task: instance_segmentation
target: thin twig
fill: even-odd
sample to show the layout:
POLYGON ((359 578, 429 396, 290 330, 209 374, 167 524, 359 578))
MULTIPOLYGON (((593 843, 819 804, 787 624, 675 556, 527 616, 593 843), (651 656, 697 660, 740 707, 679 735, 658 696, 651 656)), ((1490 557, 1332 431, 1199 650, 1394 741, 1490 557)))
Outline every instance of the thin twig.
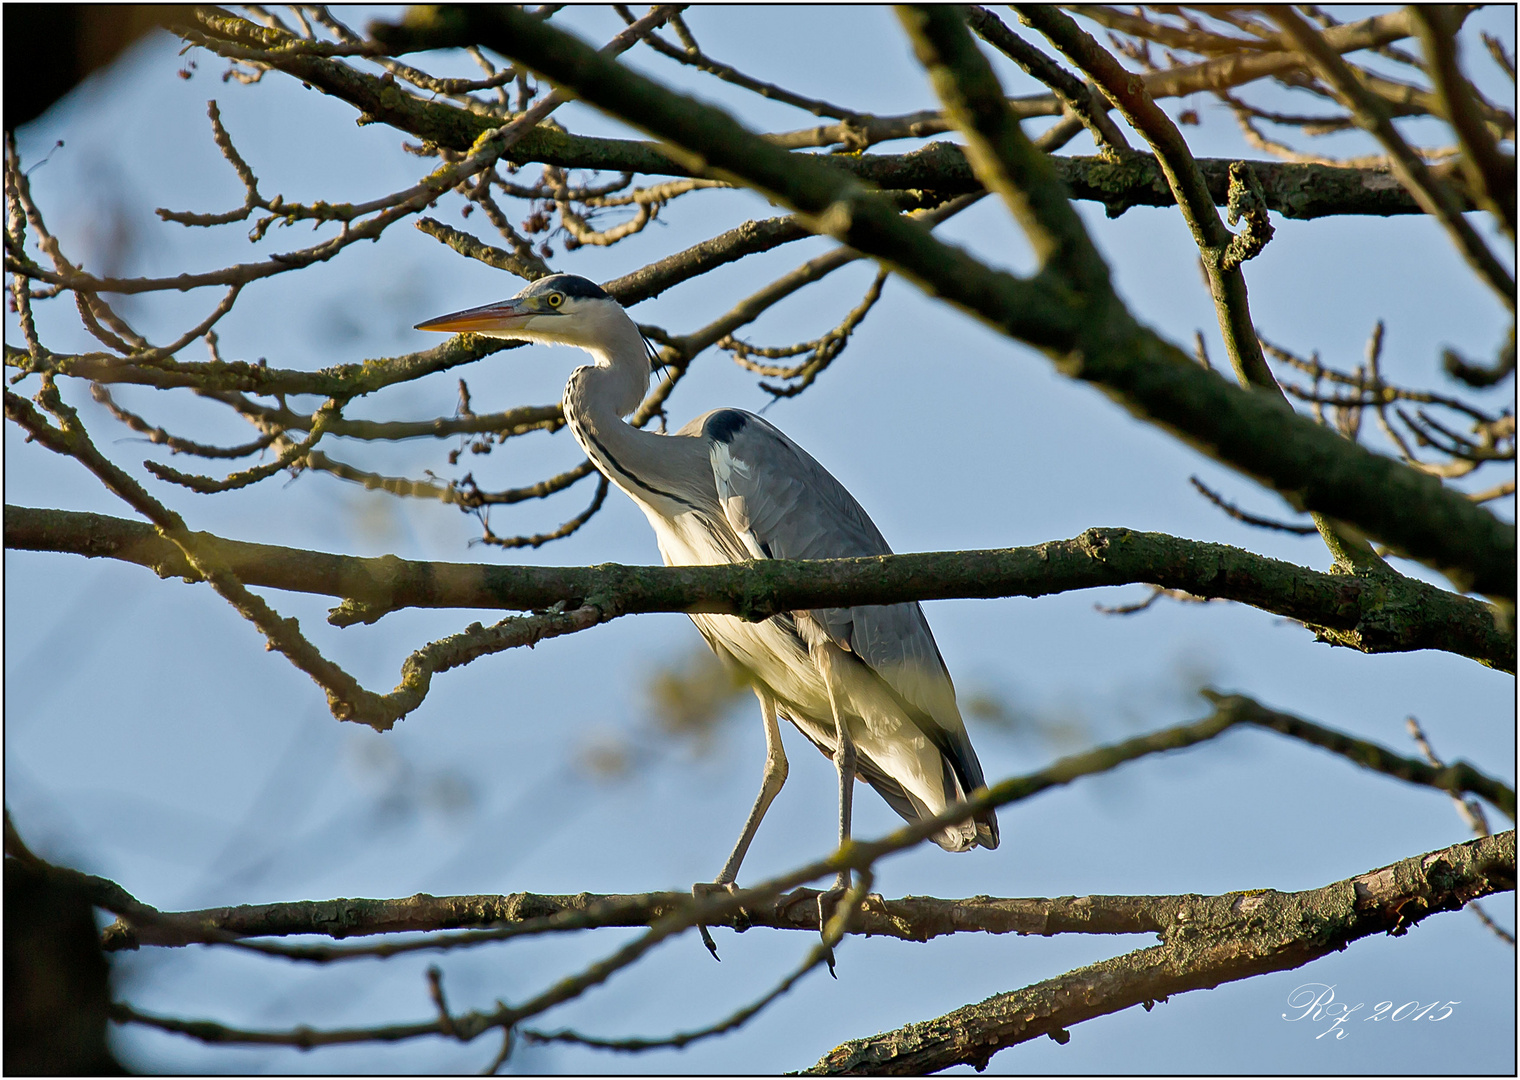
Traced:
POLYGON ((547 543, 567 537, 578 530, 598 512, 604 503, 609 489, 609 479, 604 475, 599 477, 597 488, 592 500, 585 510, 548 533, 507 537, 499 537, 490 530, 488 522, 483 518, 484 534, 477 542, 505 548, 537 548, 547 543))
POLYGON ((1515 282, 1512 274, 1498 260, 1470 223, 1463 217, 1461 208, 1448 189, 1413 151, 1393 125, 1384 100, 1367 88, 1339 55, 1326 45, 1319 32, 1289 8, 1277 7, 1267 12, 1315 69, 1351 108, 1359 125, 1376 137, 1390 153, 1397 176, 1426 212, 1436 218, 1446 230, 1455 246, 1482 280, 1489 284, 1512 313, 1515 309, 1515 282))
MULTIPOLYGON (((1484 812, 1477 800, 1453 794, 1452 799, 1459 813, 1476 835, 1485 837, 1492 835, 1484 812)), ((1430 765, 1438 769, 1445 768, 1445 764, 1435 752, 1417 719, 1411 716, 1406 719, 1406 727, 1415 743, 1430 765)))
POLYGON ((209 458, 229 459, 249 456, 265 449, 280 437, 281 431, 271 431, 248 443, 230 447, 203 444, 172 435, 162 427, 151 425, 139 415, 117 404, 107 388, 99 383, 92 383, 90 388, 93 399, 103 405, 119 420, 133 430, 146 435, 155 444, 167 446, 174 452, 209 458))

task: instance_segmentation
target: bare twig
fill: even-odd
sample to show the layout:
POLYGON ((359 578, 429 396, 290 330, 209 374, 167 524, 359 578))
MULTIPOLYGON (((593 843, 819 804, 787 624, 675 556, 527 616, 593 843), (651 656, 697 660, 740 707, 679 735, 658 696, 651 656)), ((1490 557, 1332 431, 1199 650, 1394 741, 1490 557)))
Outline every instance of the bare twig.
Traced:
MULTIPOLYGON (((751 91, 763 97, 807 111, 816 116, 849 122, 859 120, 861 114, 827 102, 802 96, 783 87, 748 76, 729 65, 710 58, 697 45, 682 21, 674 21, 673 25, 682 39, 684 47, 678 48, 668 43, 656 33, 649 33, 644 41, 661 54, 710 74, 724 81, 751 91)), ((623 19, 631 23, 634 17, 625 5, 613 5, 623 19)))
POLYGON ((729 1032, 742 1026, 787 992, 809 972, 826 963, 833 968, 832 950, 840 941, 867 898, 873 878, 869 870, 865 870, 846 893, 838 908, 825 927, 821 941, 812 947, 801 963, 766 993, 722 1020, 703 1028, 657 1039, 638 1038, 610 1039, 587 1036, 565 1029, 546 1033, 527 1029, 522 1034, 530 1041, 540 1043, 562 1042, 603 1049, 631 1052, 665 1048, 681 1049, 695 1042, 729 1032))
POLYGON ((788 346, 771 348, 754 346, 736 339, 730 333, 716 343, 721 347, 732 352, 734 360, 746 369, 768 377, 798 381, 786 386, 761 383, 761 387, 775 398, 792 397, 806 390, 846 347, 850 338, 879 299, 889 271, 879 270, 861 301, 849 312, 841 323, 820 338, 788 346), (793 366, 778 366, 759 364, 747 359, 753 355, 776 359, 799 355, 804 352, 812 353, 806 361, 793 366))
POLYGON ((1128 153, 1132 149, 1123 133, 1108 115, 1107 107, 1095 90, 1082 82, 1006 26, 995 14, 979 5, 968 8, 968 23, 981 37, 1015 62, 1028 74, 1049 86, 1091 133, 1098 148, 1116 154, 1128 153))
POLYGON ((546 543, 566 537, 574 533, 599 511, 605 501, 609 488, 609 482, 605 476, 600 476, 593 499, 584 511, 550 532, 523 536, 499 537, 491 531, 487 522, 483 518, 484 534, 478 542, 505 548, 539 547, 546 543))
POLYGON ((1442 367, 1448 374, 1469 386, 1476 388, 1483 388, 1494 385, 1514 372, 1516 363, 1515 326, 1512 324, 1494 362, 1490 365, 1475 364, 1468 361, 1454 350, 1448 349, 1442 353, 1442 367))
POLYGON ((552 272, 547 264, 526 245, 514 253, 487 245, 468 234, 425 216, 416 222, 416 228, 448 245, 461 254, 531 282, 552 272))
POLYGON ((1457 31, 1460 23, 1456 13, 1445 5, 1415 5, 1408 10, 1417 27, 1431 78, 1443 113, 1456 133, 1462 152, 1459 163, 1478 202, 1493 214, 1513 242, 1516 237, 1516 161, 1514 155, 1502 153, 1479 110, 1474 89, 1459 69, 1457 31))
POLYGON ((1268 13, 1319 74, 1334 87, 1340 97, 1351 107, 1359 125, 1377 138, 1390 153, 1398 177, 1423 208, 1443 225, 1457 248, 1483 281, 1489 284, 1513 313, 1515 309, 1515 282, 1512 274, 1501 264, 1462 213, 1460 207, 1447 188, 1416 155, 1394 127, 1385 102, 1364 85, 1340 56, 1325 43, 1319 32, 1289 8, 1274 8, 1268 13))
POLYGON ((223 492, 242 488, 267 478, 286 468, 299 467, 308 460, 313 448, 327 432, 327 426, 331 419, 341 415, 342 403, 331 399, 315 412, 308 435, 299 442, 290 441, 283 436, 278 437, 287 444, 273 460, 230 475, 220 480, 207 476, 183 473, 157 462, 144 461, 144 468, 161 480, 182 485, 202 494, 223 492))
POLYGON ((107 408, 115 417, 133 430, 146 435, 155 444, 168 446, 174 453, 184 453, 202 457, 227 459, 243 457, 259 452, 271 445, 280 435, 279 430, 271 431, 248 443, 231 447, 224 447, 199 443, 172 435, 160 426, 151 425, 140 416, 116 404, 106 386, 94 382, 91 386, 92 398, 107 408))
POLYGON ((1154 605, 1156 601, 1164 597, 1186 603, 1207 603, 1214 602, 1219 598, 1200 597, 1181 590, 1162 588, 1158 586, 1150 586, 1150 594, 1145 600, 1131 604, 1112 606, 1095 604, 1094 609, 1106 615, 1128 615, 1144 612, 1154 605))
MULTIPOLYGON (((1453 794, 1452 799, 1459 812, 1477 836, 1488 836, 1492 834, 1481 806, 1476 800, 1453 794)), ((1417 719, 1411 715, 1405 722, 1411 737, 1430 765, 1438 769, 1446 767, 1434 750, 1417 719)))
MULTIPOLYGON (((1475 799, 1452 794, 1452 799, 1458 811, 1476 835, 1486 837, 1492 835, 1482 805, 1475 799)), ((1406 722, 1409 733, 1424 756, 1433 767, 1442 768, 1444 764, 1434 750, 1416 718, 1410 715, 1406 722)), ((1512 947, 1516 944, 1515 936, 1495 923, 1478 902, 1474 899, 1467 906, 1485 927, 1501 940, 1512 947)))

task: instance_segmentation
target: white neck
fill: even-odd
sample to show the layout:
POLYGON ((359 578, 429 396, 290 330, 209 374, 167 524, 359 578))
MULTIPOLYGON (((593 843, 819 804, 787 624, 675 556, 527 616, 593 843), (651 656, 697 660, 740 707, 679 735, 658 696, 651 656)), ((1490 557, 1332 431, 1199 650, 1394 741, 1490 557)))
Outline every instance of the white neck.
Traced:
POLYGON ((566 385, 563 402, 566 420, 576 439, 599 470, 649 512, 669 518, 712 502, 711 471, 705 446, 700 440, 660 435, 637 429, 622 419, 637 409, 648 389, 651 371, 647 351, 636 326, 619 312, 626 333, 604 324, 595 335, 600 342, 611 342, 594 348, 582 345, 596 363, 575 369, 566 385))

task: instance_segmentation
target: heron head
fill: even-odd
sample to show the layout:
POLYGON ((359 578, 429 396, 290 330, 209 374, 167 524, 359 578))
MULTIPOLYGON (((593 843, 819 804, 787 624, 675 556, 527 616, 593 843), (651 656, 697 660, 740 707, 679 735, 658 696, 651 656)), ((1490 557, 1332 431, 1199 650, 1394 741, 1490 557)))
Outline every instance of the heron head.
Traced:
POLYGON ((597 284, 579 276, 567 274, 554 274, 536 280, 509 299, 431 319, 416 325, 415 329, 449 332, 467 332, 505 339, 560 344, 594 348, 608 340, 613 332, 612 322, 629 322, 621 306, 597 284))

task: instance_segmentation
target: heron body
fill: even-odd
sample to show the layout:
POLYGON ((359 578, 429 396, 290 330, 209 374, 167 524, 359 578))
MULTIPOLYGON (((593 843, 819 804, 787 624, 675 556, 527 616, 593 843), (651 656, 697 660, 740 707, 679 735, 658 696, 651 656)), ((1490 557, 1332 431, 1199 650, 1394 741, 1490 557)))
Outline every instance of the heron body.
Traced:
MULTIPOLYGON (((578 346, 595 360, 571 374, 562 400, 567 424, 596 467, 633 499, 647 517, 667 565, 711 565, 759 559, 812 559, 890 554, 891 549, 860 505, 830 473, 773 425, 753 413, 725 407, 696 418, 671 436, 642 431, 623 420, 642 402, 652 374, 648 349, 635 323, 598 285, 571 274, 541 277, 510 300, 427 321, 419 329, 469 331, 502 338, 578 346)), ((853 780, 859 774, 908 822, 935 815, 983 784, 983 775, 957 707, 953 684, 917 602, 785 612, 757 622, 722 614, 692 614, 692 620, 719 658, 744 670, 760 702, 768 744, 763 784, 743 831, 716 883, 731 886, 762 817, 788 773, 776 717, 788 719, 839 767, 840 841, 849 836, 853 780)), ((955 851, 998 846, 997 819, 988 811, 932 835, 941 847, 955 851)))

